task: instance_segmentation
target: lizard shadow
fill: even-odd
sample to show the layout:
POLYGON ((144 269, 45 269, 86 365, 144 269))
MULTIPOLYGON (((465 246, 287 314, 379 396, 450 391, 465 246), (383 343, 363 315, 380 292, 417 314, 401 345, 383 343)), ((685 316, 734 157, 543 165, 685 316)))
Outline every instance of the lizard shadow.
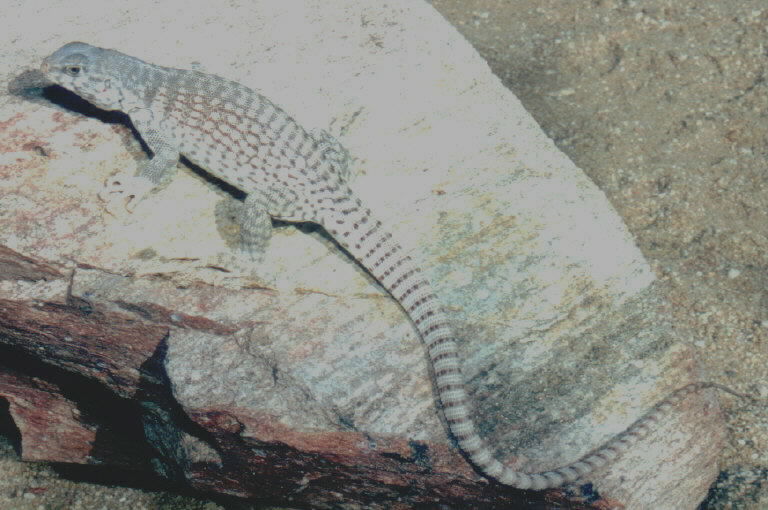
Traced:
POLYGON ((9 82, 8 89, 9 94, 34 103, 49 105, 52 103, 61 108, 94 118, 108 124, 122 124, 130 126, 130 121, 124 113, 117 111, 109 111, 98 108, 74 93, 58 85, 54 85, 47 81, 39 70, 30 70, 19 75, 9 82))

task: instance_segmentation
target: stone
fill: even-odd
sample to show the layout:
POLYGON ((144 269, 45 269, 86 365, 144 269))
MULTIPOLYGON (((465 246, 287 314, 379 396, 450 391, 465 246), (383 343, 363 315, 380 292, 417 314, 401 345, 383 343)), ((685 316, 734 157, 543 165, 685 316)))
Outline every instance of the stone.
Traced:
POLYGON ((671 391, 700 377, 684 332, 674 330, 652 272, 602 192, 558 150, 469 45, 425 3, 323 2, 306 0, 287 10, 268 3, 233 9, 200 8, 218 23, 191 26, 173 10, 140 0, 120 12, 121 26, 94 34, 115 13, 96 6, 70 23, 44 27, 47 41, 27 32, 2 34, 5 43, 28 48, 23 66, 9 53, 0 58, 0 70, 17 77, 0 101, 0 376, 0 393, 21 433, 24 459, 126 465, 149 469, 200 490, 328 509, 342 503, 368 508, 435 504, 553 504, 580 492, 582 504, 623 505, 627 508, 695 508, 716 475, 715 461, 724 433, 716 401, 710 393, 692 397, 631 451, 575 491, 533 494, 497 486, 473 471, 448 438, 435 405, 426 356, 410 323, 394 301, 319 228, 279 224, 263 264, 257 268, 231 250, 213 218, 217 202, 234 198, 193 171, 180 171, 174 181, 124 215, 108 215, 97 197, 111 178, 146 157, 121 116, 98 111, 56 88, 33 93, 34 72, 22 73, 63 43, 93 34, 86 42, 123 51, 156 64, 198 68, 225 76, 265 93, 309 128, 325 128, 340 138, 353 156, 351 185, 422 264, 455 322, 480 429, 505 460, 523 469, 545 470, 573 461, 623 430, 671 391), (127 426, 114 436, 115 423, 95 412, 103 404, 127 426), (24 412, 24 402, 37 402, 38 413, 24 412), (91 421, 78 418, 77 410, 90 409, 91 421))

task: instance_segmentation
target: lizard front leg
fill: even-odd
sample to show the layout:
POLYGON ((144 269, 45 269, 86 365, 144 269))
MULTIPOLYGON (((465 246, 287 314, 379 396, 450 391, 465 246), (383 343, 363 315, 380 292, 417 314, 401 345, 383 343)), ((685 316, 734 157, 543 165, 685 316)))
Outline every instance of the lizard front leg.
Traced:
POLYGON ((129 116, 134 126, 153 155, 142 165, 137 175, 126 175, 110 178, 100 196, 107 204, 107 209, 112 212, 118 202, 130 211, 155 188, 164 182, 170 179, 176 170, 180 155, 178 148, 173 141, 161 135, 165 130, 155 119, 153 112, 148 109, 143 108, 130 111, 129 116))

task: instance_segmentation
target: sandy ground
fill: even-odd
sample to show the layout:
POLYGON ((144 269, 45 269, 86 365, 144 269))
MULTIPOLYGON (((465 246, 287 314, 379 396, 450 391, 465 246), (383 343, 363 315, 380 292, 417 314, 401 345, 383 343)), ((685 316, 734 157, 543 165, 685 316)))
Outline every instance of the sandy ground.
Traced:
MULTIPOLYGON (((705 378, 762 397, 768 397, 768 223, 768 170, 768 90, 765 73, 768 62, 768 4, 763 0, 642 0, 432 0, 432 4, 475 46, 507 86, 514 91, 550 137, 597 183, 626 222, 660 280, 664 282, 681 328, 693 329, 705 378)), ((11 446, 17 438, 0 412, 0 508, 17 510, 80 509, 244 509, 250 506, 198 499, 187 495, 86 482, 90 475, 62 474, 51 466, 21 463, 11 446)), ((721 476, 701 509, 768 509, 768 414, 761 408, 725 397, 722 401, 730 433, 721 461, 721 476)))

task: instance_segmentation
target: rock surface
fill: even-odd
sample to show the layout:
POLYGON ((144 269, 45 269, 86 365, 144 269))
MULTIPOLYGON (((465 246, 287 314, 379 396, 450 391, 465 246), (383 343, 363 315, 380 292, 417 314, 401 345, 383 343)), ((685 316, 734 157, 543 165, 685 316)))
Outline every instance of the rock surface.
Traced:
MULTIPOLYGON (((24 459, 143 466, 203 490, 329 507, 344 502, 366 505, 487 502, 557 499, 560 493, 530 496, 483 483, 450 444, 436 412, 423 350, 400 309, 320 231, 290 226, 278 228, 263 266, 255 268, 231 252, 212 215, 218 201, 230 199, 194 173, 184 172, 130 215, 110 217, 95 197, 107 179, 146 157, 118 116, 99 113, 55 89, 38 98, 19 94, 26 79, 15 70, 15 85, 0 105, 3 157, 0 184, 0 326, 3 360, 0 390, 21 433, 24 459)), ((481 429, 507 460, 527 469, 547 469, 574 460, 629 425, 662 396, 698 376, 689 351, 671 329, 649 269, 603 195, 556 148, 465 42, 426 5, 351 2, 329 9, 308 1, 293 13, 264 6, 230 15, 231 28, 216 47, 132 39, 130 24, 88 41, 162 64, 205 69, 262 90, 308 126, 330 127, 355 156, 353 186, 425 267, 456 323, 481 429), (234 43, 240 37, 251 41, 247 50, 234 43), (292 44, 274 46, 290 32, 292 44)), ((600 495, 630 507, 694 508, 713 479, 722 430, 714 401, 703 396, 687 402, 639 446, 593 480, 600 495)), ((78 19, 68 33, 54 29, 48 45, 30 41, 35 63, 102 14, 96 10, 78 19)), ((157 15, 178 33, 184 28, 167 13, 157 15)), ((126 22, 137 22, 142 6, 123 13, 126 22)))

